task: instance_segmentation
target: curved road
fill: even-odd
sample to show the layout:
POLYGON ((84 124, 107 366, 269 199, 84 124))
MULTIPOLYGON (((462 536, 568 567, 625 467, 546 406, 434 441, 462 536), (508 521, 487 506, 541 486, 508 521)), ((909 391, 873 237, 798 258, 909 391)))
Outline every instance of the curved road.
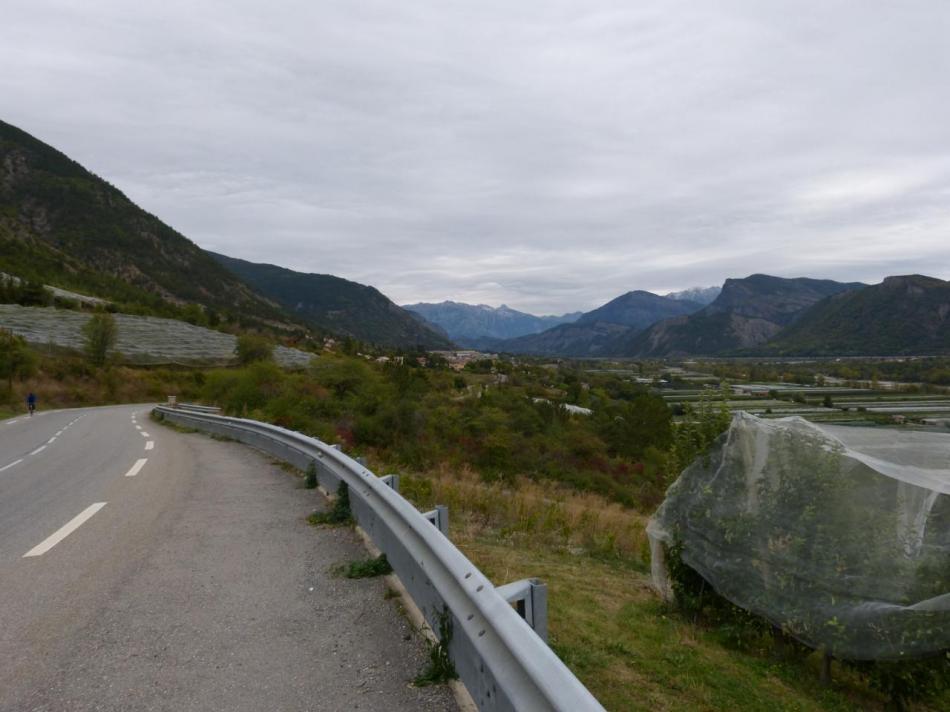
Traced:
POLYGON ((324 506, 322 498, 260 454, 241 445, 174 431, 150 421, 147 405, 45 412, 0 422, 0 710, 228 710, 443 710, 456 708, 446 687, 415 689, 409 683, 425 663, 425 648, 393 603, 384 599, 385 587, 380 580, 352 581, 330 574, 333 564, 368 556, 350 529, 315 529, 305 524, 306 514, 324 506))

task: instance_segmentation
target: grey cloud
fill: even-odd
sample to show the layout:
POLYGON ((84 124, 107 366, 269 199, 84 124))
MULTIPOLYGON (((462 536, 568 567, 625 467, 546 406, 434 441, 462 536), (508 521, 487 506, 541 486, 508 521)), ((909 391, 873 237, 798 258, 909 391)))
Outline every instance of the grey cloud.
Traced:
POLYGON ((629 289, 668 291, 758 272, 876 281, 888 274, 913 271, 950 277, 950 252, 944 245, 950 220, 950 96, 943 89, 950 62, 945 36, 950 7, 939 0, 916 0, 891 6, 844 0, 833 2, 546 2, 188 2, 139 3, 93 0, 80 6, 46 0, 6 0, 2 62, 3 117, 66 151, 201 245, 243 258, 338 275, 374 285, 399 302, 452 298, 551 313, 591 308, 629 289))

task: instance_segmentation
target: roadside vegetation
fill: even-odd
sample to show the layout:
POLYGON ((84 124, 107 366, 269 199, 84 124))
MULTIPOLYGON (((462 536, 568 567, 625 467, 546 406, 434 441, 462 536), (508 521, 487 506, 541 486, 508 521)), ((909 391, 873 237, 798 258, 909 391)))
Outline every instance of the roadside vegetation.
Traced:
MULTIPOLYGON (((455 372, 442 359, 414 354, 359 354, 360 346, 347 342, 343 352, 323 352, 307 367, 289 371, 276 366, 265 343, 243 339, 243 367, 211 369, 129 367, 107 362, 99 367, 80 354, 33 352, 33 366, 14 375, 5 402, 17 410, 27 389, 36 391, 42 407, 165 400, 167 395, 221 406, 226 413, 272 422, 341 445, 351 456, 363 455, 376 473, 400 472, 402 492, 422 509, 445 503, 452 513, 452 540, 497 584, 536 575, 549 586, 549 625, 553 647, 609 710, 749 709, 754 710, 884 710, 890 696, 874 687, 874 674, 834 663, 831 685, 820 683, 821 655, 779 642, 760 626, 663 603, 651 589, 645 523, 682 467, 703 451, 730 422, 726 397, 714 389, 683 404, 677 416, 651 383, 635 384, 628 374, 585 369, 570 363, 481 361, 455 372), (589 414, 568 412, 564 403, 591 409, 589 414)), ((339 492, 335 506, 315 525, 348 520, 347 492, 339 492)), ((934 710, 950 707, 946 691, 934 701, 909 703, 909 709, 934 710)), ((661 379, 663 364, 643 363, 632 366, 641 377, 661 379)), ((928 365, 939 372, 946 362, 928 365)))

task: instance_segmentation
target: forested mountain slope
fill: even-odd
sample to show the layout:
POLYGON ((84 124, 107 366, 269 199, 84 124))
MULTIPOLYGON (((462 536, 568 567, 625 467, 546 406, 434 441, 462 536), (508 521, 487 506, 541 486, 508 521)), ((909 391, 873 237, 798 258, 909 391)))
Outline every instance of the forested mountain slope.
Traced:
POLYGON ((783 331, 766 346, 766 352, 785 355, 882 355, 941 354, 950 352, 950 282, 921 275, 887 277, 882 283, 859 290, 845 292, 821 301, 802 315, 795 323, 783 331))
POLYGON ((192 242, 129 200, 123 193, 60 152, 10 124, 0 121, 0 271, 126 303, 147 305, 159 309, 164 302, 174 304, 197 303, 225 312, 267 319, 282 319, 282 311, 252 290, 192 242))

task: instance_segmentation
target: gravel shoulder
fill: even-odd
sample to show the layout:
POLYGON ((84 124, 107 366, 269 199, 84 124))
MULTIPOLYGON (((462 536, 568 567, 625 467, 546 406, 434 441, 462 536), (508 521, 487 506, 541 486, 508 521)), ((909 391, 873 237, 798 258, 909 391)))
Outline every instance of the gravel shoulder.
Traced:
POLYGON ((425 644, 386 592, 382 579, 351 580, 335 576, 330 569, 342 562, 368 556, 352 528, 311 528, 304 517, 326 505, 319 493, 301 488, 299 479, 244 445, 175 432, 149 422, 159 441, 152 459, 137 477, 119 482, 107 508, 50 553, 36 559, 7 559, 4 564, 0 595, 27 619, 2 641, 0 652, 0 710, 315 710, 456 710, 456 705, 448 687, 415 688, 410 683, 426 662, 425 644), (29 598, 38 588, 59 593, 29 598))

